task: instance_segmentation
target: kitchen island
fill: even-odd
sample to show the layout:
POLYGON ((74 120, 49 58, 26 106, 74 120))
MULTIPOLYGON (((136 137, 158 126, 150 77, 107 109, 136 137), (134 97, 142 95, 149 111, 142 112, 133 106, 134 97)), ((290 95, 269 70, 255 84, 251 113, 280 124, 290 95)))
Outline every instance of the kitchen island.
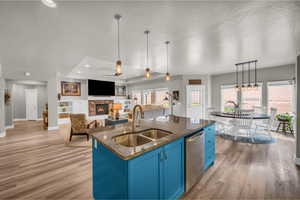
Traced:
POLYGON ((138 127, 135 127, 133 132, 131 122, 114 126, 105 127, 102 131, 92 134, 93 138, 93 193, 95 199, 172 199, 180 197, 185 191, 185 138, 200 132, 204 131, 205 140, 204 144, 205 148, 205 160, 204 167, 205 169, 214 163, 215 157, 215 137, 214 122, 207 120, 192 120, 188 118, 173 116, 159 117, 153 120, 140 120, 138 127))

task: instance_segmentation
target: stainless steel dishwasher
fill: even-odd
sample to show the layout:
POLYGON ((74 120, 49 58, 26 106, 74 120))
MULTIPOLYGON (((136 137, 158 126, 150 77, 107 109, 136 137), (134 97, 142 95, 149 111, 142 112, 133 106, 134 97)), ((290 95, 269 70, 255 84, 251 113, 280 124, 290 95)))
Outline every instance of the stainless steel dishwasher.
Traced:
POLYGON ((201 131, 185 139, 186 152, 186 192, 190 190, 198 181, 200 179, 204 172, 204 157, 205 153, 204 144, 204 133, 205 132, 201 131))

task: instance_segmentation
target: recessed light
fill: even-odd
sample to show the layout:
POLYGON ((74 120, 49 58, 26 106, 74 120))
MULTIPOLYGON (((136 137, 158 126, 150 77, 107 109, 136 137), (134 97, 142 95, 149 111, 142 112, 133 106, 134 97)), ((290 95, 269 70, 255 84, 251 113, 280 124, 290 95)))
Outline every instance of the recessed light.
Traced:
POLYGON ((43 4, 51 8, 56 8, 57 7, 56 3, 52 0, 41 0, 43 4))
POLYGON ((88 68, 92 67, 88 64, 85 64, 84 67, 88 68))
POLYGON ((77 71, 78 74, 82 73, 80 72, 82 71, 77 71))
POLYGON ((32 74, 29 72, 25 72, 24 75, 26 76, 30 76, 32 74))

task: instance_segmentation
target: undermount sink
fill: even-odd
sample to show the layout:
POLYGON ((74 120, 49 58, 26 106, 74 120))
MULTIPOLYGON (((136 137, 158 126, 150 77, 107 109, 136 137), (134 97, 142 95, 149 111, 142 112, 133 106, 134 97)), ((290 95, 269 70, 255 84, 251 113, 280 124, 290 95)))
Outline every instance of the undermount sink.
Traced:
POLYGON ((143 135, 149 138, 157 140, 158 139, 159 139, 163 138, 172 134, 171 132, 166 131, 158 129, 147 129, 149 130, 142 131, 142 135, 143 135))
POLYGON ((135 147, 143 145, 148 143, 152 141, 151 140, 147 138, 141 136, 137 134, 127 134, 123 135, 120 135, 113 138, 114 141, 119 144, 128 147, 135 147))
POLYGON ((128 147, 135 147, 143 145, 153 141, 155 141, 173 134, 172 132, 164 131, 165 130, 156 129, 150 128, 152 129, 148 129, 136 132, 128 132, 125 134, 119 135, 112 138, 114 142, 115 142, 120 145, 128 147))

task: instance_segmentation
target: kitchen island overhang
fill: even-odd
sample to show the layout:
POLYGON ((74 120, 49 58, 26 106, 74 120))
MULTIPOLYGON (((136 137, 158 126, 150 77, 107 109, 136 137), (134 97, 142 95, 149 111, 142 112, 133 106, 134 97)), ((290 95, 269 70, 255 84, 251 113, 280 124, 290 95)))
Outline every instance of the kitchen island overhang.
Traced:
POLYGON ((133 132, 131 122, 126 123, 113 126, 104 127, 103 130, 93 133, 91 133, 92 137, 119 156, 122 160, 129 160, 154 149, 171 142, 179 138, 188 136, 202 130, 206 127, 214 124, 215 121, 202 119, 198 120, 194 120, 189 118, 169 115, 170 116, 165 116, 156 118, 152 120, 140 120, 140 124, 139 127, 135 127, 133 132), (170 132, 172 133, 168 137, 162 138, 158 141, 149 143, 140 147, 133 148, 123 147, 115 142, 114 142, 113 138, 120 135, 128 133, 136 132, 140 132, 148 129, 156 129, 170 132))

